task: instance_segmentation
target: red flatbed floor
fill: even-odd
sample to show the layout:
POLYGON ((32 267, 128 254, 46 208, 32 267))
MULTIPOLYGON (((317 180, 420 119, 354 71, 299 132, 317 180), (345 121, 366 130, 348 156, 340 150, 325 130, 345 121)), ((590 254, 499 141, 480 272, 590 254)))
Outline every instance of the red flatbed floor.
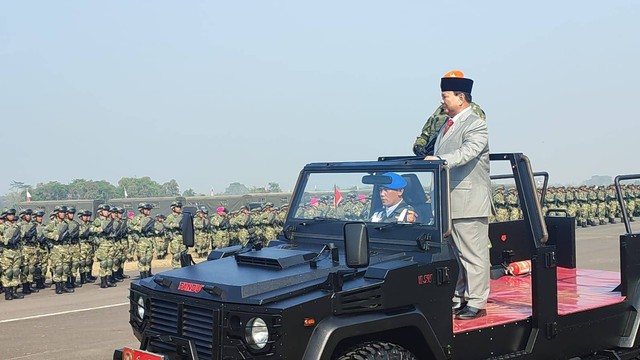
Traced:
MULTIPOLYGON (((613 291, 620 283, 620 273, 611 271, 580 269, 570 269, 557 267, 558 289, 558 315, 565 315, 592 309, 621 302, 626 298, 618 291, 613 291)), ((472 320, 453 320, 453 327, 454 334, 525 320, 532 315, 531 300, 531 275, 526 275, 521 277, 505 276, 497 280, 491 280, 490 294, 487 306, 487 316, 472 320)))

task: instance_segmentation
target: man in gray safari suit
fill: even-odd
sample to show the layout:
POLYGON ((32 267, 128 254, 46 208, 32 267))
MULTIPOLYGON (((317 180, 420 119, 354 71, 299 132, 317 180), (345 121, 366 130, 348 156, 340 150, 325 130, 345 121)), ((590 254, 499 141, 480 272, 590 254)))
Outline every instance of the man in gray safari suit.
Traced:
POLYGON ((490 266, 488 227, 488 220, 491 213, 491 189, 487 122, 483 120, 473 112, 470 105, 473 80, 465 78, 441 78, 442 97, 441 102, 450 118, 439 131, 434 150, 434 156, 427 156, 425 160, 445 160, 450 169, 451 197, 451 210, 453 226, 449 241, 460 266, 460 272, 453 299, 453 310, 457 319, 467 320, 487 315, 485 309, 489 292, 490 266))

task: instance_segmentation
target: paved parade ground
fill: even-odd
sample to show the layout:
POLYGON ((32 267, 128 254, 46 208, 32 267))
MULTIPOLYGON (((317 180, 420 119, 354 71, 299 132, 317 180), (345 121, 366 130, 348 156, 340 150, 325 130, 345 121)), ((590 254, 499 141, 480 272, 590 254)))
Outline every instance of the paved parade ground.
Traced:
MULTIPOLYGON (((139 345, 132 332, 128 322, 129 317, 128 294, 129 278, 115 288, 100 289, 98 284, 86 284, 73 294, 56 295, 53 289, 46 289, 37 294, 27 295, 24 300, 0 301, 0 351, 2 359, 48 359, 52 360, 75 359, 112 359, 113 348, 139 345)), ((618 271, 619 267, 618 241, 619 235, 625 233, 624 224, 618 224, 576 229, 578 267, 585 268, 618 271)), ((139 274, 133 270, 127 273, 134 278, 139 274)), ((155 269, 156 273, 163 269, 155 269)))

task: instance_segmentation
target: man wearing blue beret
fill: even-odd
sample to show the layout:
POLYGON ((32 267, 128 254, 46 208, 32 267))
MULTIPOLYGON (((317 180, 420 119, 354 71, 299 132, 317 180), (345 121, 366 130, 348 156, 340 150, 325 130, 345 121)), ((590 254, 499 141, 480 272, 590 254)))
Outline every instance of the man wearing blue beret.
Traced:
POLYGON ((380 187, 380 196, 383 207, 381 210, 375 212, 370 220, 373 222, 415 222, 417 217, 413 208, 403 200, 403 193, 407 183, 405 179, 399 174, 391 172, 388 172, 381 175, 389 178, 390 182, 385 184, 380 187))

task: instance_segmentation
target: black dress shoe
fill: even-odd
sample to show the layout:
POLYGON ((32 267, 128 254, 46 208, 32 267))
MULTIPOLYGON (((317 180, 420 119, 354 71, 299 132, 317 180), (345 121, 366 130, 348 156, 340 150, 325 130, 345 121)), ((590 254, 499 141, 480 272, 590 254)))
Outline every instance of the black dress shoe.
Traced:
POLYGON ((486 316, 486 310, 484 309, 480 309, 469 306, 466 306, 465 308, 456 313, 455 318, 461 320, 469 320, 474 319, 480 317, 486 316))
POLYGON ((452 306, 452 310, 453 314, 457 314, 467 306, 467 302, 454 302, 452 306))

